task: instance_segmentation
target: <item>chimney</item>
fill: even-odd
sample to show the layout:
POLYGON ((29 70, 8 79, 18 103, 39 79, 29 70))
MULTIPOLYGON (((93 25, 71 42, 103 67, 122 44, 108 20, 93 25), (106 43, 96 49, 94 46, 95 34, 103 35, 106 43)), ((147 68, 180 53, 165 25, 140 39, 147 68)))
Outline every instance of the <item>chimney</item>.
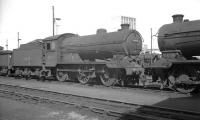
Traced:
POLYGON ((97 28, 96 34, 103 34, 107 33, 107 30, 102 28, 98 29, 97 28))
POLYGON ((127 29, 129 29, 130 25, 126 23, 122 24, 121 23, 121 28, 122 30, 127 29))
POLYGON ((183 21, 183 19, 184 15, 180 14, 176 14, 172 16, 173 18, 173 23, 182 23, 183 21))
POLYGON ((184 22, 189 22, 189 19, 184 19, 184 22))

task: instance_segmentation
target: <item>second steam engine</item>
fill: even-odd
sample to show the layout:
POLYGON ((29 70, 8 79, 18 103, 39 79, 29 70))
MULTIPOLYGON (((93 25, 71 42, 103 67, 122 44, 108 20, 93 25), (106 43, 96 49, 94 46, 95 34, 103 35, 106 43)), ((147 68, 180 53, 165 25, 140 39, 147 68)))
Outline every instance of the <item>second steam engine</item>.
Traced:
POLYGON ((162 53, 162 58, 158 61, 154 63, 151 67, 155 72, 158 77, 163 81, 163 86, 168 86, 181 92, 188 93, 194 91, 200 84, 200 79, 199 75, 200 69, 200 61, 198 57, 199 55, 200 57, 200 20, 191 21, 187 20, 187 19, 183 21, 183 15, 179 14, 171 16, 173 17, 173 23, 164 25, 159 29, 158 38, 158 42, 159 48, 162 53))

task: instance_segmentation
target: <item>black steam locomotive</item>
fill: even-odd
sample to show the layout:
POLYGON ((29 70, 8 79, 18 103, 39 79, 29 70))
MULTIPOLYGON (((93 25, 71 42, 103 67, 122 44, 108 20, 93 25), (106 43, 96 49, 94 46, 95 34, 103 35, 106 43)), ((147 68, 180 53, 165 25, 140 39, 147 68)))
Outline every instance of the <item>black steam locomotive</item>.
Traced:
MULTIPOLYGON (((74 80, 78 80, 80 83, 85 84, 90 82, 97 78, 106 86, 110 86, 118 83, 123 84, 132 78, 138 77, 142 72, 142 67, 135 60, 134 56, 138 56, 142 49, 142 37, 138 31, 129 29, 129 24, 122 24, 122 28, 116 32, 112 32, 108 33, 105 29, 99 29, 96 34, 92 35, 83 36, 79 36, 75 34, 68 33, 45 38, 46 39, 38 39, 33 41, 26 44, 22 44, 19 48, 13 50, 12 54, 8 54, 11 62, 10 63, 2 64, 2 74, 8 71, 7 73, 16 77, 26 76, 26 78, 35 77, 41 79, 46 79, 55 78, 60 81, 74 80)), ((5 59, 0 58, 1 62, 5 59)))

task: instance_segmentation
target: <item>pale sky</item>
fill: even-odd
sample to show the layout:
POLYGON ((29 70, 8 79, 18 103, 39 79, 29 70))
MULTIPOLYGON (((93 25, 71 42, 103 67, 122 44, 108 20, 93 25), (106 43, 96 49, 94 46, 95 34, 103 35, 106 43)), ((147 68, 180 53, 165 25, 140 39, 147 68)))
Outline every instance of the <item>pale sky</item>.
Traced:
MULTIPOLYGON (((153 34, 156 34, 158 30, 163 24, 172 23, 172 15, 177 14, 183 14, 185 19, 195 20, 200 19, 200 0, 0 0, 0 45, 5 47, 6 43, 6 40, 8 40, 9 49, 17 48, 17 32, 21 33, 20 34, 21 44, 26 43, 35 39, 44 38, 52 35, 52 5, 56 6, 55 7, 55 16, 62 19, 56 23, 58 24, 57 31, 58 34, 65 33, 75 33, 80 35, 84 35, 95 34, 98 28, 105 28, 109 32, 115 31, 120 28, 120 16, 127 16, 136 18, 136 29, 140 32, 144 39, 144 44, 147 44, 150 49, 150 28, 154 29, 153 30, 153 34)), ((157 41, 154 37, 153 44, 153 48, 157 48, 157 41)))

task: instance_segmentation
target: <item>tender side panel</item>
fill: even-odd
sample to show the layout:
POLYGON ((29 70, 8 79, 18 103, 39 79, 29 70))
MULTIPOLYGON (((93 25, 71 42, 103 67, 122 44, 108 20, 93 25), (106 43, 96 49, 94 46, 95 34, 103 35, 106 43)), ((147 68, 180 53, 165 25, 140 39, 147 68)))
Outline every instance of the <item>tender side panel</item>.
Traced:
POLYGON ((31 47, 31 49, 17 49, 13 51, 13 60, 14 66, 41 66, 42 64, 42 48, 38 46, 34 46, 36 47, 31 47))
POLYGON ((9 58, 10 58, 8 54, 2 54, 4 55, 0 55, 0 66, 8 66, 9 64, 9 60, 10 62, 9 58))

